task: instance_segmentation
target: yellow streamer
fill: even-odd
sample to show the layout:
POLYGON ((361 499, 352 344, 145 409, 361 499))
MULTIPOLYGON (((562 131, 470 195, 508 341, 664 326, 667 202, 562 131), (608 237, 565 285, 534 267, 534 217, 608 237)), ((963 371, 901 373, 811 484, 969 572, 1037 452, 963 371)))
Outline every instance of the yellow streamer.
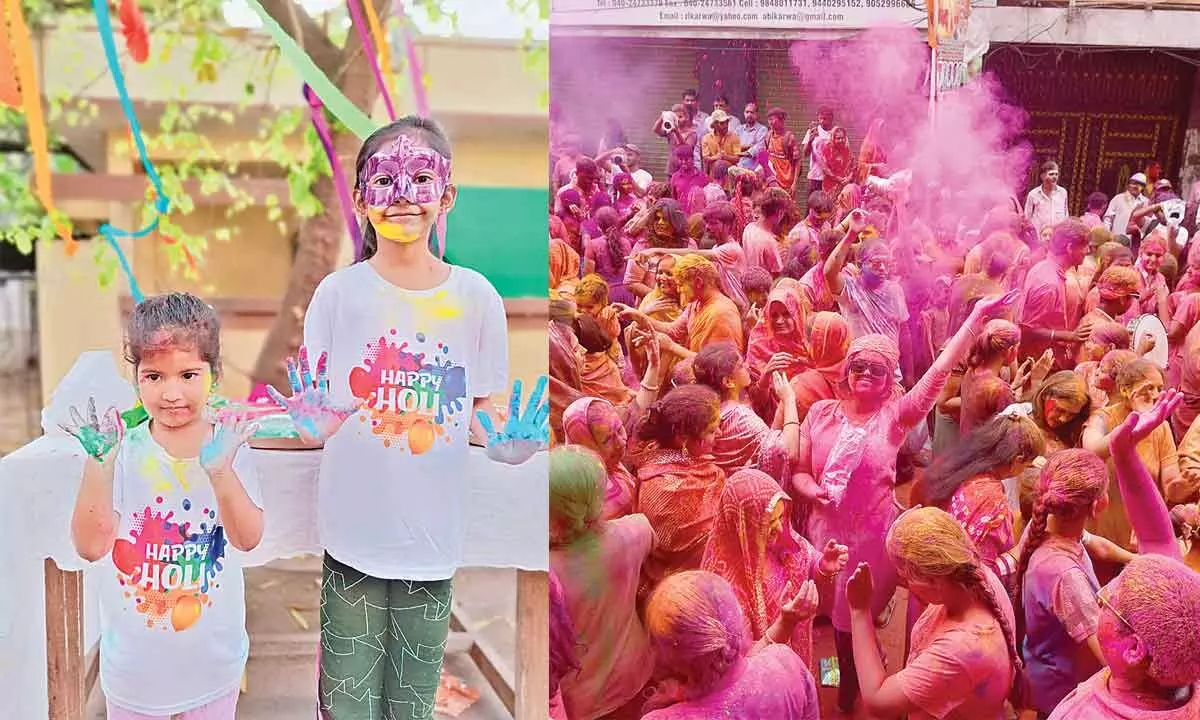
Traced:
POLYGON ((64 250, 70 256, 76 252, 77 244, 72 235, 70 225, 61 220, 53 202, 49 145, 49 136, 41 103, 41 95, 29 28, 25 21, 19 0, 5 0, 12 50, 21 92, 34 167, 34 185, 35 195, 54 222, 58 235, 65 242, 64 250))
POLYGON ((392 73, 392 64, 389 44, 381 22, 372 0, 362 0, 362 5, 365 11, 368 25, 378 54, 380 67, 389 93, 394 93, 396 85, 392 73))

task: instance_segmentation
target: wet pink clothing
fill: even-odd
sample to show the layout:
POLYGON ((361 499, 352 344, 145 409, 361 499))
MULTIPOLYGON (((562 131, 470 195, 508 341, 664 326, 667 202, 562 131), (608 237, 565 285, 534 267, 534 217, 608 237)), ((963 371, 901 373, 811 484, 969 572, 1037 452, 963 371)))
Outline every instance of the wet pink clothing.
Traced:
MULTIPOLYGON (((1004 633, 999 621, 989 614, 986 618, 950 619, 942 605, 929 605, 913 625, 911 647, 907 664, 896 676, 906 697, 920 709, 907 715, 910 720, 1003 720, 1007 718, 1005 704, 1014 676, 1013 668, 1004 633)), ((984 574, 1009 627, 1015 627, 1015 616, 1005 588, 992 572, 985 569, 984 574)))
MULTIPOLYGON (((1058 331, 1074 330, 1076 323, 1067 316, 1066 273, 1053 259, 1045 259, 1033 266, 1025 278, 1022 303, 1019 315, 1020 325, 1058 331)), ((1074 366, 1074 355, 1077 345, 1054 343, 1053 348, 1055 357, 1054 370, 1066 370, 1074 366)), ((1023 337, 1021 344, 1021 357, 1038 358, 1052 344, 1047 340, 1039 340, 1023 337)))
POLYGON ((654 543, 654 533, 646 516, 637 514, 601 524, 598 531, 567 546, 550 550, 550 567, 562 584, 566 606, 578 638, 577 653, 580 669, 564 676, 560 686, 564 702, 574 720, 597 718, 617 709, 637 695, 649 679, 654 663, 650 640, 636 610, 636 599, 641 568, 654 543))
POLYGON ((995 571, 996 558, 1014 546, 1014 514, 1008 503, 1006 492, 1001 480, 991 475, 983 474, 966 480, 953 494, 947 510, 966 531, 978 550, 983 561, 995 571))
POLYGON ((776 276, 781 271, 783 266, 778 241, 774 235, 756 223, 748 224, 743 233, 742 242, 747 266, 759 266, 776 276))
MULTIPOLYGON (((815 403, 801 425, 796 471, 808 474, 819 484, 844 483, 844 496, 841 503, 811 504, 807 536, 814 547, 823 548, 831 538, 849 547, 848 567, 853 568, 863 561, 870 563, 874 580, 872 613, 877 616, 886 606, 897 586, 896 572, 885 548, 886 532, 900 512, 895 493, 897 455, 909 432, 929 414, 950 374, 930 369, 907 394, 887 400, 871 419, 852 421, 846 416, 841 400, 826 400, 815 403), (843 434, 864 431, 860 452, 839 454, 833 452, 843 434)), ((832 619, 836 629, 849 633, 850 621, 844 582, 837 583, 832 619)))
POLYGON ((1191 689, 1191 697, 1183 707, 1166 710, 1149 710, 1129 705, 1114 697, 1108 689, 1108 682, 1111 674, 1108 668, 1104 668, 1077 686, 1049 715, 1049 720, 1195 720, 1200 717, 1200 682, 1194 683, 1191 689))
POLYGON ((781 430, 770 428, 748 405, 730 400, 721 404, 719 425, 712 454, 716 464, 728 475, 747 467, 755 467, 761 464, 777 466, 785 452, 783 445, 783 434, 781 430))
POLYGON ((726 718, 740 720, 819 720, 819 701, 813 677, 801 659, 786 645, 772 644, 736 664, 715 688, 704 697, 678 703, 643 715, 642 720, 717 720, 726 718))

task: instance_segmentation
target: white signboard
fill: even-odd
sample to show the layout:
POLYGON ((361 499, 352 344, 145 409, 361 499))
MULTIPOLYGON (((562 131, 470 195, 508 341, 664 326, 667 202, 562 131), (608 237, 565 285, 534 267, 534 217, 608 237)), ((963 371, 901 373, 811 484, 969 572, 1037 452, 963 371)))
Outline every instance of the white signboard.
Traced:
POLYGON ((856 29, 892 25, 925 26, 926 12, 922 3, 915 8, 902 0, 551 0, 550 25, 555 26, 697 28, 734 30, 741 28, 788 30, 817 29, 856 29))

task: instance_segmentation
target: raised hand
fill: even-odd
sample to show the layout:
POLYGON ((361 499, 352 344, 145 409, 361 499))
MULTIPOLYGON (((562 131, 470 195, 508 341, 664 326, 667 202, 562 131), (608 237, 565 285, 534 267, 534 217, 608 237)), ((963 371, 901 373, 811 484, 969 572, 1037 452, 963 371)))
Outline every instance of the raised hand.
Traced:
POLYGON ((873 592, 873 581, 868 563, 861 561, 846 585, 846 598, 851 609, 869 611, 873 592))
POLYGON ((1020 295, 1020 290, 1014 289, 1004 294, 990 296, 980 299, 975 306, 973 312, 978 322, 984 322, 1001 316, 1010 308, 1020 295))
POLYGON ((781 606, 781 612, 785 619, 792 623, 797 623, 812 618, 816 614, 819 604, 819 595, 814 581, 810 579, 802 583, 795 597, 785 601, 781 606))
POLYGON ((316 379, 312 376, 306 347, 301 347, 299 353, 299 365, 290 357, 287 362, 289 380, 292 393, 291 397, 285 397, 272 386, 267 386, 268 393, 274 402, 287 412, 295 425, 298 433, 304 442, 311 445, 321 444, 338 431, 345 421, 359 409, 360 405, 344 406, 335 405, 330 396, 327 367, 328 354, 323 352, 318 361, 316 379))
POLYGON ((482 410, 477 411, 477 417, 487 436, 487 454, 490 459, 512 465, 520 465, 549 443, 549 401, 544 397, 548 380, 546 376, 540 376, 523 414, 520 409, 522 384, 519 379, 514 381, 510 400, 508 416, 502 429, 497 432, 490 416, 482 410))
POLYGON ((87 454, 104 465, 111 462, 123 438, 124 426, 119 413, 115 407, 108 408, 103 417, 98 416, 94 397, 89 397, 86 419, 74 405, 70 409, 71 424, 60 424, 60 428, 77 439, 87 454))
POLYGON ((795 397, 794 390, 784 373, 776 371, 771 374, 771 385, 775 398, 781 401, 794 401, 795 397))
POLYGON ((234 415, 220 420, 214 428, 212 437, 202 446, 199 457, 199 461, 203 469, 211 474, 230 470, 237 452, 254 434, 258 428, 258 424, 249 422, 244 415, 234 415))
POLYGON ((1136 411, 1130 413, 1126 420, 1112 432, 1109 439, 1113 447, 1130 448, 1135 446, 1150 435, 1156 428, 1166 421, 1182 401, 1183 397, 1176 389, 1169 389, 1160 395, 1152 408, 1144 413, 1136 411))
POLYGON ((821 558, 818 565, 818 569, 823 575, 830 576, 835 575, 843 570, 848 560, 848 547, 837 543, 836 539, 830 539, 823 550, 821 558))

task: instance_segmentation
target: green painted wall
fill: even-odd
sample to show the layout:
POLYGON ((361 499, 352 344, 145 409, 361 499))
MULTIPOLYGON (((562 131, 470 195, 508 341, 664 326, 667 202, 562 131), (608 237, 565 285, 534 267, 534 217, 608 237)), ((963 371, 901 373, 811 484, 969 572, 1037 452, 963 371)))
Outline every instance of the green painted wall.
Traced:
POLYGON ((446 252, 447 261, 477 270, 486 276, 504 298, 546 297, 548 285, 548 195, 547 189, 471 187, 459 186, 457 202, 447 221, 446 252))

